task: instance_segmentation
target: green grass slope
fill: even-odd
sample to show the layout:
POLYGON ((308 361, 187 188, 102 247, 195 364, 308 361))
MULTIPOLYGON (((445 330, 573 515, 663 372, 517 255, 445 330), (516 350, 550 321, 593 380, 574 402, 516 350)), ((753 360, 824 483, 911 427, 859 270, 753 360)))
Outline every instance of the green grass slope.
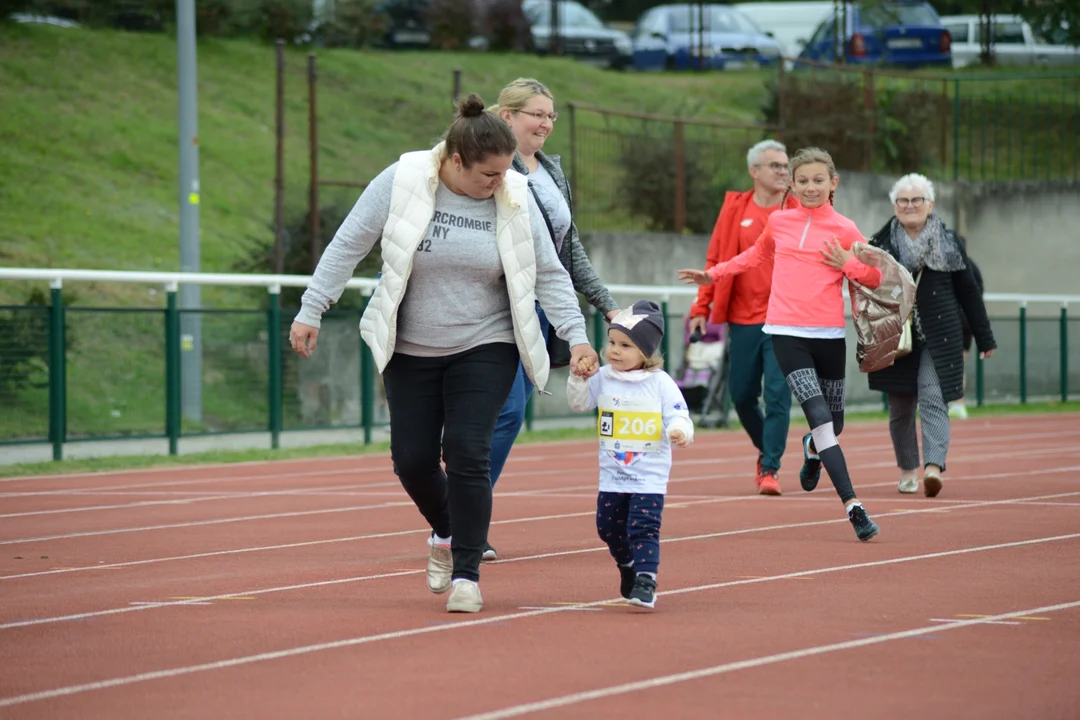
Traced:
MULTIPOLYGON (((0 24, 0 265, 173 271, 178 269, 178 146, 176 44, 171 36, 0 24)), ((462 69, 464 91, 476 91, 493 103, 500 87, 517 76, 534 76, 548 83, 561 104, 573 100, 628 110, 661 113, 689 113, 702 117, 752 122, 758 119, 767 74, 653 75, 608 72, 569 60, 517 55, 319 50, 320 167, 323 178, 368 180, 402 152, 432 145, 450 118, 453 68, 462 69)), ((198 68, 202 270, 227 271, 233 263, 272 241, 275 65, 273 48, 256 42, 210 39, 198 45, 198 68)), ((289 212, 304 212, 308 182, 306 50, 287 51, 286 104, 286 181, 289 212)), ((78 284, 80 299, 160 306, 144 288, 78 284)), ((569 146, 569 124, 561 119, 548 149, 565 153, 569 146)), ((18 283, 1 283, 0 302, 21 302, 27 290, 18 283)), ((329 200, 350 201, 357 191, 326 189, 329 200)))

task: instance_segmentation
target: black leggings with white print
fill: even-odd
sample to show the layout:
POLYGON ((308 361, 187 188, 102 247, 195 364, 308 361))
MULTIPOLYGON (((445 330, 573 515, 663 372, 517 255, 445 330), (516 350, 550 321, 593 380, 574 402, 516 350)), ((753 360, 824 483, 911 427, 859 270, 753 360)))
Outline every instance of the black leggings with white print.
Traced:
POLYGON ((803 410, 811 431, 814 446, 841 500, 846 504, 856 497, 843 453, 838 443, 838 437, 843 430, 846 359, 846 343, 844 339, 804 338, 785 335, 773 335, 774 353, 789 386, 803 410))

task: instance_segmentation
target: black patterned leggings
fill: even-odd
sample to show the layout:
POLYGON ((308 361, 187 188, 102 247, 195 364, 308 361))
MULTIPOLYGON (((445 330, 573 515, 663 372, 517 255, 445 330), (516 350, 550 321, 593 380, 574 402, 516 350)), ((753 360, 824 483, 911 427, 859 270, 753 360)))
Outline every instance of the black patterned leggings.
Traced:
POLYGON ((844 339, 803 338, 784 335, 773 335, 773 343, 775 355, 788 384, 802 408, 812 433, 814 447, 840 498, 845 504, 856 497, 850 478, 843 453, 838 443, 838 437, 843 430, 846 360, 846 343, 844 339))
POLYGON ((606 543, 612 556, 620 565, 628 565, 632 560, 636 573, 657 573, 660 553, 660 529, 665 495, 659 494, 600 492, 598 496, 596 521, 599 538, 606 543))

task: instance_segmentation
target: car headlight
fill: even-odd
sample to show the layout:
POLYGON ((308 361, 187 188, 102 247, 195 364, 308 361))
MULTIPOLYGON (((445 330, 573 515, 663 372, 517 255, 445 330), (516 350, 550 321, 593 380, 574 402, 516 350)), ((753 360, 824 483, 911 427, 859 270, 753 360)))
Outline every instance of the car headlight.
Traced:
POLYGON ((630 54, 633 50, 631 41, 628 37, 620 36, 615 39, 614 44, 617 51, 622 54, 630 54))

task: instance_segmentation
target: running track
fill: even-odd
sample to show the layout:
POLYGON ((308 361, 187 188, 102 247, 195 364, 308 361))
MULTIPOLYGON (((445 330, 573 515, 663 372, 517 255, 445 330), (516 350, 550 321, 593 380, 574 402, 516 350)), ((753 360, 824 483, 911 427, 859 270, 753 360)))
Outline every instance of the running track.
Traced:
POLYGON ((837 718, 1028 718, 1076 720, 1080 708, 1080 414, 956 422, 945 489, 938 499, 899 495, 886 426, 853 423, 841 437, 858 491, 883 532, 870 543, 859 544, 829 483, 810 495, 797 488, 800 424, 794 422, 778 499, 753 494, 753 454, 742 432, 701 433, 695 446, 678 452, 664 519, 658 610, 649 614, 617 603, 618 573, 594 531, 595 447, 591 442, 518 446, 497 491, 491 539, 505 559, 482 567, 485 610, 477 615, 447 615, 444 599, 425 590, 426 530, 382 455, 0 480, 0 718, 511 718, 837 718))

